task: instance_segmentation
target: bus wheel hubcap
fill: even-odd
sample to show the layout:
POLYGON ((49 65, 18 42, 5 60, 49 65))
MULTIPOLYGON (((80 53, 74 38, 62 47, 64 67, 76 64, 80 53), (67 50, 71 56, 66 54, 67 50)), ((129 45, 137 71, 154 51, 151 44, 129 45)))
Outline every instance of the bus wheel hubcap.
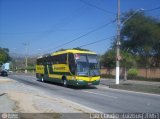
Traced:
POLYGON ((42 76, 41 80, 43 83, 44 80, 42 76))
POLYGON ((66 86, 67 82, 65 79, 63 82, 64 86, 66 86))

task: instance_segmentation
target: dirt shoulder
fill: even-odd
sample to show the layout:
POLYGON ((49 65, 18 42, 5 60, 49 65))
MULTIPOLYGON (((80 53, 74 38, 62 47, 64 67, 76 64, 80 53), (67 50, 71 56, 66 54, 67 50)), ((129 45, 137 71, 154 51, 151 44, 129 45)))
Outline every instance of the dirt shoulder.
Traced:
POLYGON ((90 109, 70 101, 56 97, 45 95, 45 92, 39 90, 35 88, 18 82, 6 77, 0 77, 0 111, 1 113, 8 112, 28 113, 84 113, 93 112, 93 110, 90 110, 90 109))

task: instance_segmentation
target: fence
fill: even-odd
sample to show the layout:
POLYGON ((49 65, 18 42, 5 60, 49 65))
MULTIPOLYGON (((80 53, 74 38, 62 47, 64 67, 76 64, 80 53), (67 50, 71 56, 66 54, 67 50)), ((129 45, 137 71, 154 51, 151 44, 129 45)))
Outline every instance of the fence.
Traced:
MULTIPOLYGON (((136 75, 140 77, 151 78, 160 78, 160 68, 147 68, 149 69, 141 68, 136 69, 138 70, 138 75, 136 75)), ((114 75, 114 77, 116 73, 116 69, 103 68, 102 70, 101 68, 101 74, 103 75, 107 74, 105 75, 114 75)), ((124 69, 122 68, 120 68, 120 75, 123 76, 124 74, 124 69)))

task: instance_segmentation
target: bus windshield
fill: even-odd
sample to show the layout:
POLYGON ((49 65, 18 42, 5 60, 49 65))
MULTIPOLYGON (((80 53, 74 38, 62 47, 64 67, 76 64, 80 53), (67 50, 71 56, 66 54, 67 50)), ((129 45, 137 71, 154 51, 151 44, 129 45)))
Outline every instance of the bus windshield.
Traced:
POLYGON ((75 54, 75 56, 77 67, 77 75, 82 76, 99 76, 100 74, 99 68, 99 64, 98 60, 97 55, 89 54, 75 54))

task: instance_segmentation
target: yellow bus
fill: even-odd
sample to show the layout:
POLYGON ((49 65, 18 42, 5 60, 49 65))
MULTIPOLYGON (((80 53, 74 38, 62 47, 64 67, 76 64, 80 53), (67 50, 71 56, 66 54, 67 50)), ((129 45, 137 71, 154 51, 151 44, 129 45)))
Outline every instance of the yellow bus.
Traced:
POLYGON ((98 58, 95 52, 80 50, 73 49, 69 49, 71 50, 56 51, 58 52, 53 53, 50 55, 43 57, 37 59, 36 70, 36 77, 43 82, 44 81, 50 81, 54 82, 61 83, 65 86, 71 85, 76 86, 77 86, 98 85, 100 82, 100 71, 98 58))

